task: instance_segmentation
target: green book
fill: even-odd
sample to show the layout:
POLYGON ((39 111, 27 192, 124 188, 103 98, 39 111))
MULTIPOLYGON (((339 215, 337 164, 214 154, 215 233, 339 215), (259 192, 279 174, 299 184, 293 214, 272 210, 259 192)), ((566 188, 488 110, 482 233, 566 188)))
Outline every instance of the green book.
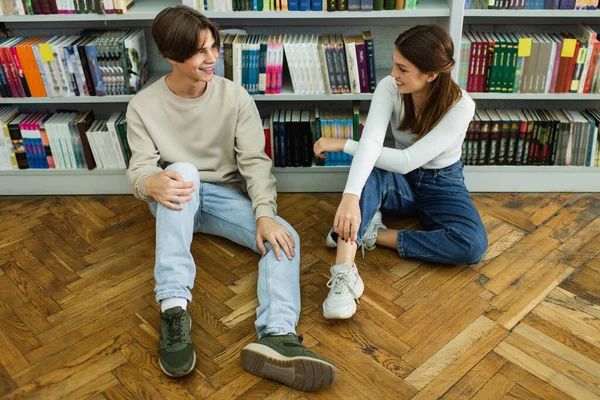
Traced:
POLYGON ((383 10, 384 8, 384 0, 373 0, 373 10, 376 11, 383 10))

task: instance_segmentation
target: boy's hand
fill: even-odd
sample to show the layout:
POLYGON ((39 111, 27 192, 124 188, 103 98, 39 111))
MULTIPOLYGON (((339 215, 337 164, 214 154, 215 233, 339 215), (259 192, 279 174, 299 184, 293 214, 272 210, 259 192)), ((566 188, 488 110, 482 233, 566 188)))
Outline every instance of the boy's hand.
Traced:
POLYGON ((184 182, 180 174, 174 171, 166 170, 150 177, 146 178, 146 190, 149 195, 153 197, 155 201, 172 210, 182 210, 183 206, 179 204, 192 200, 190 195, 196 189, 193 182, 184 182))
POLYGON ((264 242, 266 239, 271 245, 275 253, 277 260, 281 261, 280 246, 290 261, 295 255, 295 250, 294 252, 295 242, 293 236, 286 228, 275 219, 268 217, 262 217, 257 220, 257 229, 256 238, 259 249, 264 256, 267 252, 264 242))

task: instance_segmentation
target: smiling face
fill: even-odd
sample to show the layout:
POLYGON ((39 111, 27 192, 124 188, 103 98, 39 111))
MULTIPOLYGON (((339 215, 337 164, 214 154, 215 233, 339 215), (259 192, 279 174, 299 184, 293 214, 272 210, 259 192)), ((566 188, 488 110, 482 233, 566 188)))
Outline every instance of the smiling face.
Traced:
POLYGON ((169 61, 172 65, 174 74, 182 77, 195 83, 208 82, 212 80, 214 76, 214 70, 219 54, 219 46, 210 30, 206 29, 200 33, 198 49, 194 54, 183 62, 169 61))
POLYGON ((396 81, 398 92, 402 94, 411 94, 420 93, 428 90, 429 82, 435 74, 427 74, 422 72, 413 64, 409 61, 395 48, 393 55, 394 66, 391 74, 396 81))

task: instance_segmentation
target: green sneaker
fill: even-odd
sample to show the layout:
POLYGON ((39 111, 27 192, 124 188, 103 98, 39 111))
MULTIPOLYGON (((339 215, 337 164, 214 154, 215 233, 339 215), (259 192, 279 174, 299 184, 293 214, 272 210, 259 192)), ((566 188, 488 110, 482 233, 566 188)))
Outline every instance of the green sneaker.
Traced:
POLYGON ((180 377, 189 374, 194 368, 196 361, 196 356, 194 351, 190 333, 191 327, 191 320, 189 311, 180 307, 174 307, 160 313, 160 334, 158 354, 159 354, 159 364, 163 372, 170 377, 180 377))
POLYGON ((309 391, 316 391, 329 386, 335 381, 337 368, 332 362, 312 352, 301 344, 303 338, 291 333, 286 335, 268 335, 242 348, 241 356, 244 369, 257 376, 277 381, 298 390, 309 391))

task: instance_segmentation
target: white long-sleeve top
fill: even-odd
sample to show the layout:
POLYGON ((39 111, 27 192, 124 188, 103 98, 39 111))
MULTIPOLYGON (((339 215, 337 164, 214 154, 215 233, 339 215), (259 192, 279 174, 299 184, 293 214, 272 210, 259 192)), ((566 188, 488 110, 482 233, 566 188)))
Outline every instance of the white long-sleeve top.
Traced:
POLYGON ((460 159, 462 143, 465 137, 468 126, 474 115, 475 103, 463 89, 461 97, 434 128, 417 142, 413 141, 416 135, 409 131, 401 131, 397 130, 403 117, 402 95, 398 93, 396 82, 392 76, 388 76, 378 84, 372 99, 369 111, 360 142, 349 140, 345 143, 344 152, 354 156, 344 192, 360 196, 364 186, 374 166, 388 171, 405 174, 419 167, 427 169, 440 169, 451 165, 460 159), (390 122, 396 148, 383 147, 387 127, 390 122))

